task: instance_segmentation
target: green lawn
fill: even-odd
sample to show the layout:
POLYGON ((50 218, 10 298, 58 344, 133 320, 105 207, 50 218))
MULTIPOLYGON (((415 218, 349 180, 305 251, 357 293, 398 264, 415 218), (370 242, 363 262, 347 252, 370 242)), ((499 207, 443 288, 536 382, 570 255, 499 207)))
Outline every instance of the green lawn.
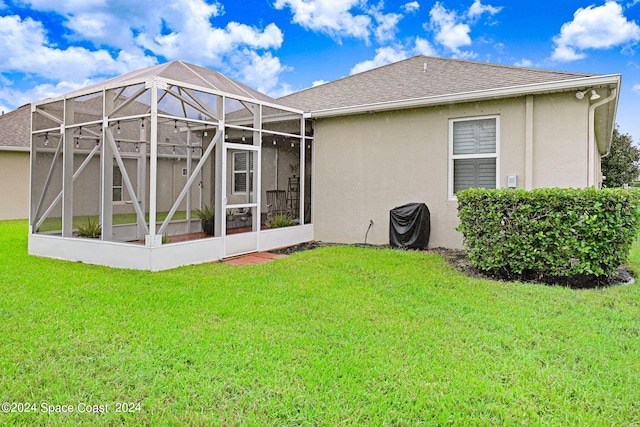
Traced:
MULTIPOLYGON (((584 290, 470 279, 449 267, 438 255, 348 247, 328 247, 296 254, 264 265, 236 267, 218 263, 182 268, 160 273, 128 271, 26 256, 26 221, 4 221, 0 225, 0 402, 35 403, 36 413, 0 413, 0 425, 327 425, 476 425, 627 426, 640 424, 640 285, 584 290), (45 413, 46 405, 70 405, 76 412, 87 405, 101 405, 106 413, 45 413), (132 402, 134 413, 115 412, 120 402, 132 402)), ((631 267, 640 272, 640 250, 634 248, 631 267)))
MULTIPOLYGON (((62 218, 58 217, 52 217, 44 220, 39 229, 40 232, 56 231, 62 229, 62 218)), ((114 225, 127 224, 137 224, 137 213, 129 213, 127 214, 114 214, 112 220, 114 225)), ((87 224, 89 220, 99 221, 99 216, 74 216, 72 221, 74 228, 85 225, 87 224)), ((184 220, 186 219, 186 211, 176 211, 172 218, 173 221, 184 220)), ((157 222, 164 221, 169 213, 167 212, 157 212, 156 219, 157 222)), ((150 214, 146 213, 145 216, 146 221, 148 222, 150 214)), ((192 218, 197 218, 194 211, 192 211, 192 218)))

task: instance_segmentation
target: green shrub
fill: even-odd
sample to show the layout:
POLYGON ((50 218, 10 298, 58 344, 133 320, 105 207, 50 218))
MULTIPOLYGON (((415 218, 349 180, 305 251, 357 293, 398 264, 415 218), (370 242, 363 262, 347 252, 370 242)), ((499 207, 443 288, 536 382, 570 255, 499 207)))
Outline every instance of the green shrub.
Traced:
POLYGON ((204 206, 200 209, 195 210, 194 212, 197 217, 202 220, 209 221, 213 220, 215 216, 215 206, 211 205, 211 206, 204 204, 204 206))
POLYGON ((269 218, 268 218, 265 224, 268 228, 278 228, 292 226, 296 224, 296 223, 289 215, 285 214, 277 214, 269 218))
POLYGON ((87 222, 81 225, 77 226, 76 232, 79 237, 98 238, 100 237, 102 231, 100 222, 98 217, 87 217, 87 222))
POLYGON ((201 224, 202 230, 206 235, 214 235, 215 227, 214 221, 215 215, 215 207, 212 203, 212 205, 203 204, 205 205, 200 209, 195 210, 195 215, 201 220, 201 224))
POLYGON ((507 277, 517 274, 534 274, 541 278, 545 276, 566 277, 581 275, 609 276, 627 259, 631 245, 637 233, 640 217, 639 192, 635 190, 613 189, 565 189, 554 188, 529 191, 502 189, 498 190, 468 189, 457 194, 460 223, 457 230, 463 233, 468 257, 477 268, 507 277))

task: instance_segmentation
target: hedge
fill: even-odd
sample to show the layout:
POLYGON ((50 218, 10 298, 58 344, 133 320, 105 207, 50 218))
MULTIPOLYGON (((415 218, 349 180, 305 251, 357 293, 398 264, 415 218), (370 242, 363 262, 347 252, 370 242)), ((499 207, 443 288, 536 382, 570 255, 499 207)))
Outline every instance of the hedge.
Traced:
POLYGON ((640 217, 640 192, 636 190, 614 189, 571 189, 549 188, 530 191, 507 189, 469 189, 457 193, 460 224, 457 230, 463 233, 467 256, 476 268, 503 276, 534 274, 541 278, 545 276, 570 277, 579 275, 610 276, 627 260, 631 246, 637 234, 640 217))

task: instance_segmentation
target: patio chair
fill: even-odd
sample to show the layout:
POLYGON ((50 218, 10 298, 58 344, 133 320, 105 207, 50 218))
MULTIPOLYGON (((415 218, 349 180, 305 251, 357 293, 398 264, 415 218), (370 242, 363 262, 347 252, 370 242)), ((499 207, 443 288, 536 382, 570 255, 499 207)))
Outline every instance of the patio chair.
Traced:
POLYGON ((267 217, 269 218, 274 215, 281 214, 288 214, 287 203, 287 195, 285 190, 266 190, 267 200, 267 217))

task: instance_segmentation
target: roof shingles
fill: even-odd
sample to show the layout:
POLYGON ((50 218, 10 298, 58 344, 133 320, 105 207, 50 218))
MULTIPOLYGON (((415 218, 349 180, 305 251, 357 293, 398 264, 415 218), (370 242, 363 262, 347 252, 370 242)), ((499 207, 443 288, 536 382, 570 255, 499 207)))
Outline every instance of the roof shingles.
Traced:
POLYGON ((593 76, 592 74, 576 73, 517 67, 445 58, 422 56, 416 56, 411 58, 347 77, 288 95, 278 100, 284 104, 307 111, 314 111, 372 104, 470 92, 574 79, 593 76))
POLYGON ((30 147, 30 116, 31 112, 30 103, 15 110, 0 116, 0 150, 5 149, 23 149, 28 150, 30 147))

